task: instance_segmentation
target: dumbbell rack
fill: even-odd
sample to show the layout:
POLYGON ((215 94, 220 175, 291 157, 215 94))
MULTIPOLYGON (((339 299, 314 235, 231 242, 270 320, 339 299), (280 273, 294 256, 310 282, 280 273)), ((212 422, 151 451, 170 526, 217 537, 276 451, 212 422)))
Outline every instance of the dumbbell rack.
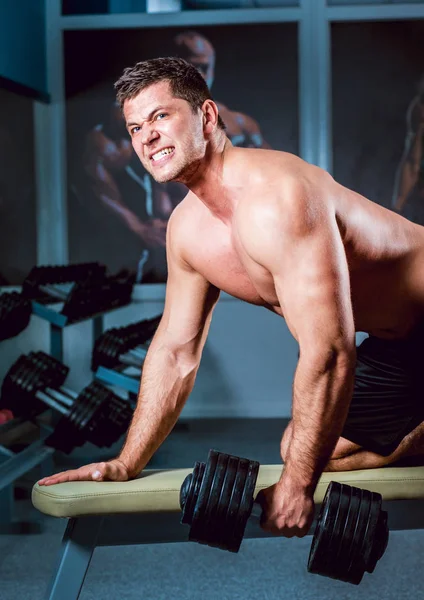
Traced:
MULTIPOLYGON (((122 363, 113 368, 109 368, 102 366, 98 367, 95 373, 95 379, 107 385, 120 387, 126 390, 132 395, 137 395, 138 393, 140 382, 141 367, 129 364, 122 363)), ((140 354, 140 358, 143 360, 147 353, 148 344, 136 346, 140 354)))
POLYGON ((68 326, 88 320, 92 321, 93 342, 104 332, 104 315, 112 311, 107 311, 79 320, 71 320, 66 316, 55 310, 51 306, 41 304, 32 300, 32 308, 33 314, 46 321, 50 324, 50 354, 58 360, 63 361, 63 339, 64 329, 68 326))
MULTIPOLYGON (((0 444, 0 532, 13 533, 38 533, 40 528, 37 524, 18 522, 14 521, 14 482, 19 478, 36 466, 40 466, 40 477, 53 473, 53 456, 54 450, 44 445, 44 440, 52 433, 51 429, 40 422, 40 438, 18 453, 13 452, 0 444)), ((92 320, 93 342, 104 332, 104 317, 110 310, 84 318, 79 321, 70 319, 56 310, 50 305, 44 305, 32 300, 32 313, 46 321, 50 324, 50 354, 58 360, 63 361, 64 335, 65 328, 81 321, 92 320)), ((20 419, 15 419, 0 426, 0 434, 5 433, 24 421, 20 419)), ((52 417, 53 421, 59 417, 52 417)), ((46 410, 45 415, 51 412, 46 410)))
MULTIPOLYGON (((35 522, 19 522, 14 520, 15 515, 14 506, 14 482, 19 478, 35 467, 40 466, 40 477, 46 476, 53 471, 53 457, 54 449, 44 445, 44 441, 51 433, 51 429, 43 423, 39 421, 40 431, 39 439, 33 442, 26 448, 19 452, 15 452, 0 444, 0 533, 11 533, 15 534, 24 533, 40 533, 40 526, 35 522)), ((0 431, 2 435, 22 424, 25 420, 16 418, 0 426, 0 431)))
MULTIPOLYGON (((88 320, 92 321, 93 343, 104 332, 104 315, 127 304, 131 300, 127 290, 127 295, 119 304, 116 300, 112 306, 97 313, 86 314, 80 318, 60 312, 68 299, 69 288, 66 292, 63 288, 78 281, 86 279, 97 274, 97 278, 104 278, 105 268, 96 264, 81 264, 71 275, 69 266, 64 268, 60 274, 58 267, 34 268, 27 277, 23 285, 26 289, 27 295, 31 303, 32 313, 49 323, 50 355, 62 362, 64 351, 64 328, 88 320), (56 290, 49 282, 61 282, 56 290), (44 302, 38 292, 45 293, 44 302), (37 289, 37 293, 32 295, 31 288, 37 289)), ((35 529, 29 524, 13 523, 14 503, 14 482, 20 477, 36 466, 40 466, 41 471, 40 476, 51 474, 53 470, 53 457, 54 449, 44 444, 45 439, 52 434, 50 423, 54 425, 58 419, 48 409, 36 419, 40 429, 40 434, 38 439, 20 452, 15 452, 0 444, 0 531, 21 532, 31 532, 35 529), (49 419, 49 426, 42 421, 46 415, 49 419)), ((16 418, 0 426, 0 436, 24 423, 24 419, 16 418)))

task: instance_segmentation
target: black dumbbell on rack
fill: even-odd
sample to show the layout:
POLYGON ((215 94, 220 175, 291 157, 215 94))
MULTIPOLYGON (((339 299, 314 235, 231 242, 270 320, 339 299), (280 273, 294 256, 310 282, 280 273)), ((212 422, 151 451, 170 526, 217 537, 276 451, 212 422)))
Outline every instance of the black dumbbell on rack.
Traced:
POLYGON ((140 321, 124 327, 112 328, 103 333, 95 342, 92 355, 92 370, 96 371, 99 366, 101 366, 112 369, 120 365, 134 366, 140 369, 146 354, 146 349, 141 346, 151 340, 159 324, 162 314, 153 318, 140 321))
MULTIPOLYGON (((318 518, 312 542, 307 571, 354 584, 359 584, 365 572, 372 573, 378 561, 384 554, 388 541, 387 513, 382 510, 382 498, 380 494, 332 481, 327 489, 318 518)), ((183 512, 181 522, 190 525, 189 540, 234 552, 239 550, 248 520, 252 513, 257 515, 261 513, 261 508, 254 500, 254 492, 259 469, 258 462, 210 450, 207 463, 196 462, 193 473, 187 476, 180 489, 180 505, 183 512)))
POLYGON ((21 293, 15 292, 5 292, 0 295, 0 341, 16 336, 28 326, 32 312, 32 299, 42 303, 51 303, 58 300, 65 301, 69 299, 70 294, 65 293, 63 289, 54 287, 58 284, 81 282, 80 284, 93 286, 96 281, 104 281, 106 277, 106 267, 96 263, 82 263, 73 265, 51 266, 41 266, 33 267, 23 282, 21 293))
POLYGON ((23 331, 28 325, 30 321, 32 310, 32 306, 30 301, 19 293, 15 291, 13 292, 5 292, 0 295, 0 341, 14 337, 23 331))
POLYGON ((103 312, 112 310, 129 304, 131 300, 133 285, 132 280, 124 280, 111 276, 99 281, 77 282, 67 296, 65 303, 61 312, 70 320, 74 321, 89 317, 103 312))
POLYGON ((27 298, 36 300, 40 302, 49 301, 51 302, 55 292, 54 286, 75 282, 79 282, 83 283, 90 282, 99 281, 105 278, 106 274, 106 267, 95 262, 89 263, 81 263, 66 265, 50 265, 33 267, 25 279, 22 285, 22 295, 27 298))
POLYGON ((97 382, 93 382, 87 386, 78 394, 64 387, 63 384, 69 371, 67 367, 52 357, 42 352, 21 355, 7 373, 2 386, 0 407, 11 409, 16 416, 31 418, 50 407, 62 415, 53 432, 46 440, 45 444, 67 453, 86 442, 90 442, 99 447, 111 446, 128 428, 132 414, 133 408, 127 401, 120 398, 104 386, 97 382))
POLYGON ((105 266, 96 263, 84 263, 72 265, 34 267, 25 280, 22 287, 22 296, 42 304, 51 304, 57 302, 64 302, 63 306, 59 312, 72 322, 80 320, 129 304, 131 300, 133 284, 133 278, 131 274, 125 273, 114 275, 107 275, 105 266), (62 284, 70 284, 64 288, 62 284))

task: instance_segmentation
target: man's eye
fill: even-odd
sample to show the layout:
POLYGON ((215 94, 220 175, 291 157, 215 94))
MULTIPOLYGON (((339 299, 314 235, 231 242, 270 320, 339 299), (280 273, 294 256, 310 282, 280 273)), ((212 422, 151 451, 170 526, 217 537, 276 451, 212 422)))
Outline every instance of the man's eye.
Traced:
POLYGON ((137 126, 132 128, 131 127, 131 131, 130 129, 132 135, 136 133, 137 133, 137 131, 141 128, 137 126))
POLYGON ((156 120, 160 119, 159 118, 167 116, 167 113, 160 113, 156 115, 156 120))

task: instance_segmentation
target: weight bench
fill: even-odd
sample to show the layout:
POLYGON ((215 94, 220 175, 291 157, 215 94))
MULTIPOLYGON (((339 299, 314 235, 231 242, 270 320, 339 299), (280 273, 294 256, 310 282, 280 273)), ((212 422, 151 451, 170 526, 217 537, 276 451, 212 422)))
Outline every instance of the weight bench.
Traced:
MULTIPOLYGON (((180 487, 186 477, 193 469, 175 469, 177 470, 144 471, 139 478, 126 482, 79 482, 65 483, 47 487, 35 484, 32 494, 33 505, 44 514, 69 519, 53 576, 46 595, 49 600, 75 600, 79 597, 94 549, 99 546, 133 545, 188 541, 189 528, 180 524, 181 512, 179 502, 180 487)), ((383 498, 383 508, 388 511, 390 530, 424 529, 424 466, 415 467, 389 468, 323 474, 316 490, 315 499, 318 510, 328 485, 332 480, 380 493, 383 498)), ((255 493, 273 484, 280 478, 281 465, 266 465, 260 467, 255 493)), ((270 537, 260 527, 257 519, 249 519, 246 529, 245 538, 270 537)))

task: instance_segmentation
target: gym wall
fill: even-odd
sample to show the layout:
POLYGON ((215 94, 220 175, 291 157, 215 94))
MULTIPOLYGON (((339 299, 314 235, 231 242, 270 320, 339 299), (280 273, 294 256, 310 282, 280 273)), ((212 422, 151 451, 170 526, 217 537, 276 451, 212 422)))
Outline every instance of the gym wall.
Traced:
POLYGON ((19 284, 36 261, 36 210, 34 156, 33 109, 32 100, 0 88, 0 146, 2 150, 0 164, 0 275, 10 284, 19 284))
POLYGON ((45 95, 47 91, 47 70, 45 48, 45 0, 1 0, 0 5, 0 76, 27 88, 27 94, 34 90, 34 95, 45 95))
MULTIPOLYGON (((374 201, 389 208, 394 208, 398 197, 403 155, 408 141, 408 129, 411 125, 415 132, 420 119, 424 124, 424 21, 419 21, 393 22, 335 23, 331 28, 333 77, 333 141, 334 175, 337 180, 374 201)), ((424 140, 421 149, 421 169, 400 212, 409 219, 424 225, 424 140)))

